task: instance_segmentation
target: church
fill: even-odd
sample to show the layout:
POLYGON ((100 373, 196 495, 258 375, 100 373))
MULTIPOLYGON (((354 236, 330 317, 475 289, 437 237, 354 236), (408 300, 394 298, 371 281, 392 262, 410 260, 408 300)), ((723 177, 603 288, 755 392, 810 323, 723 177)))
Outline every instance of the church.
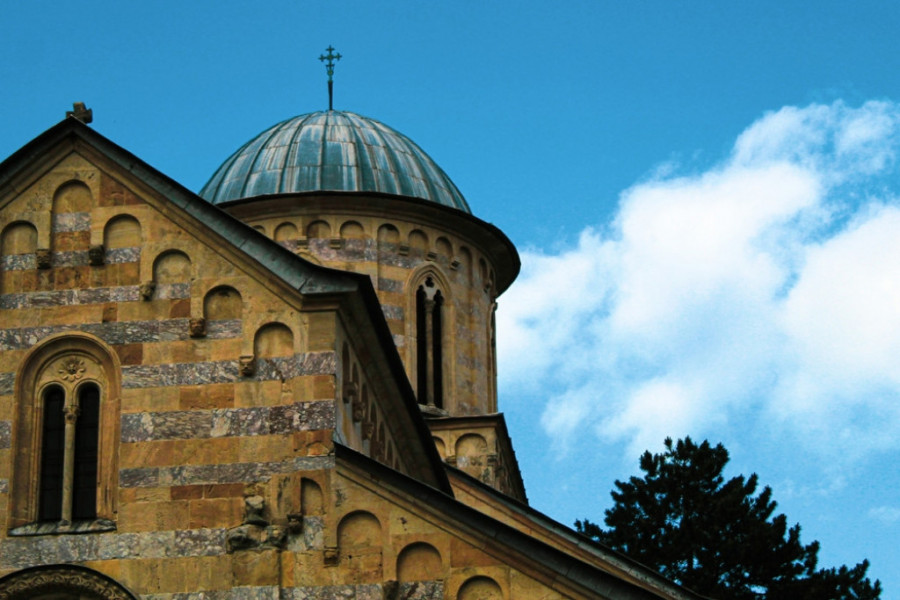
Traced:
POLYGON ((228 157, 198 195, 90 128, 91 112, 78 103, 73 111, 0 164, 0 599, 289 600, 313 599, 378 600, 660 599, 695 600, 700 597, 530 508, 503 415, 498 409, 494 313, 498 296, 514 281, 520 266, 517 250, 500 229, 478 218, 446 173, 411 139, 375 119, 331 109, 290 118, 260 133, 228 157))

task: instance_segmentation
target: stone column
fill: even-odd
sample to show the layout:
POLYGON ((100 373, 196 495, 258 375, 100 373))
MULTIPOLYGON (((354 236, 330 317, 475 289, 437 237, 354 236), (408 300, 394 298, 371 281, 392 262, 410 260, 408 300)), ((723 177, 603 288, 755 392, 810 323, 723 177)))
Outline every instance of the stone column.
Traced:
POLYGON ((64 456, 61 517, 61 525, 70 525, 72 521, 74 478, 75 442, 76 424, 79 411, 79 406, 73 402, 65 406, 64 456))

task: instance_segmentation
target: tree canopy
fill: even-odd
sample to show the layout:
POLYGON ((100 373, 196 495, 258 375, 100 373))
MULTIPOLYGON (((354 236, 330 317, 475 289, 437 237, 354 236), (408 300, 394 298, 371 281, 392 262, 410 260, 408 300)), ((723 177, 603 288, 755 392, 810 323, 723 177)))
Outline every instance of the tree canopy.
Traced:
POLYGON ((578 531, 658 571, 663 575, 700 594, 719 599, 752 600, 871 600, 880 598, 881 582, 867 579, 868 560, 851 567, 817 569, 818 542, 801 544, 799 524, 788 527, 786 515, 774 515, 776 504, 767 485, 757 495, 758 479, 756 475, 734 477, 726 481, 722 474, 730 456, 721 444, 712 447, 707 440, 698 445, 688 437, 675 443, 668 437, 665 441, 665 452, 658 454, 644 453, 639 460, 643 476, 615 482, 616 490, 611 492, 615 505, 605 512, 606 530, 586 519, 575 522, 578 531))

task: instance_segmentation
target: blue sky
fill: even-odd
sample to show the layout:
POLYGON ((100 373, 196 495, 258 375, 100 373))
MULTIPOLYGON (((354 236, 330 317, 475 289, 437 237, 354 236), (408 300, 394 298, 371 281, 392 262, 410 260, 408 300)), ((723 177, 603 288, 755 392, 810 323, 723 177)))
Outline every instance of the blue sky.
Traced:
POLYGON ((664 435, 722 441, 732 454, 731 474, 757 472, 791 522, 802 524, 804 541, 819 540, 821 565, 854 564, 867 556, 889 599, 900 589, 900 468, 900 202, 897 197, 900 150, 899 4, 884 2, 472 2, 468 1, 264 2, 255 6, 219 1, 132 3, 85 1, 73 4, 41 1, 4 4, 0 59, 0 157, 6 156, 62 118, 73 101, 85 101, 94 111, 94 128, 194 191, 234 149, 265 128, 290 116, 328 107, 323 65, 316 58, 331 43, 343 54, 335 74, 336 107, 379 119, 413 138, 450 174, 477 215, 503 229, 522 251, 524 273, 500 301, 501 409, 506 412, 533 506, 568 524, 584 516, 600 522, 614 481, 636 473, 640 450, 661 448, 664 435))

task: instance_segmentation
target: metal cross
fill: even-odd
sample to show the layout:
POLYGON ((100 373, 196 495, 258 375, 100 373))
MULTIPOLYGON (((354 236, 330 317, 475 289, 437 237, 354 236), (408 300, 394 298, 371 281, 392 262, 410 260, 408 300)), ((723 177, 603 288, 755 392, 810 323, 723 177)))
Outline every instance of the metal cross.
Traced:
POLYGON ((328 61, 325 65, 327 70, 328 78, 329 106, 329 110, 333 110, 333 82, 334 60, 340 60, 342 57, 340 53, 334 55, 334 49, 330 44, 327 49, 328 55, 320 55, 319 60, 323 62, 328 61))
POLYGON ((335 67, 334 60, 338 60, 339 61, 342 57, 340 53, 334 55, 334 49, 331 45, 326 49, 328 53, 327 55, 320 55, 319 60, 323 62, 327 60, 326 66, 328 77, 328 81, 333 82, 334 65, 335 67))

